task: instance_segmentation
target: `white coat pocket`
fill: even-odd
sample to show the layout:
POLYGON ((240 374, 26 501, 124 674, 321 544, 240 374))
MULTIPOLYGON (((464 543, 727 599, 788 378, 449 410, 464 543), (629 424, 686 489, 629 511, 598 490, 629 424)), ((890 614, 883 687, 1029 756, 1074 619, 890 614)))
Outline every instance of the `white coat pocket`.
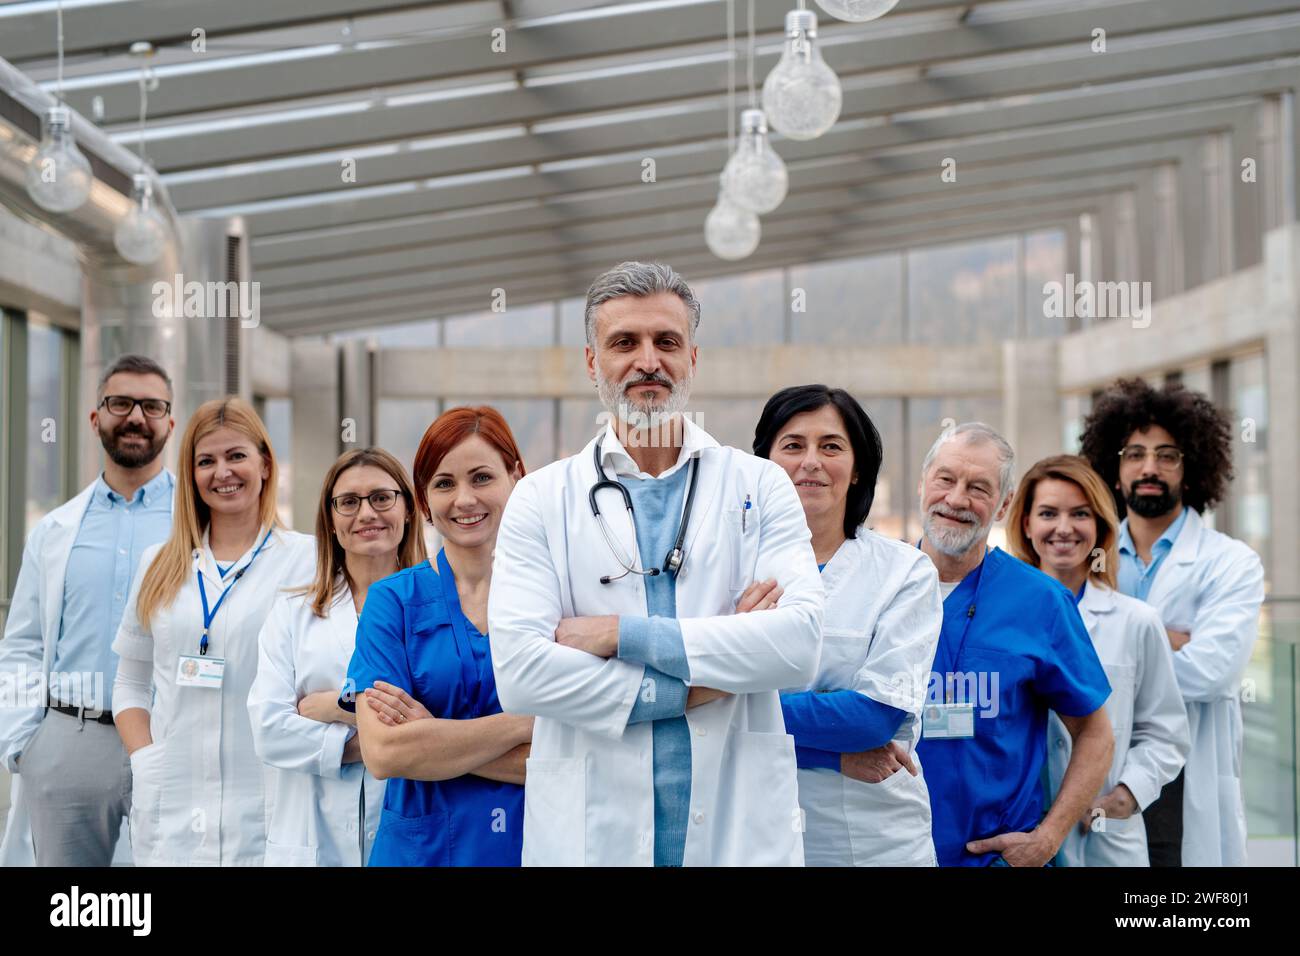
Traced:
POLYGON ((136 865, 144 865, 155 848, 161 812, 163 763, 164 753, 163 745, 158 741, 133 751, 129 756, 132 778, 132 801, 128 819, 133 857, 136 865))
POLYGON ((296 846, 279 844, 268 840, 266 846, 264 865, 268 867, 316 867, 318 863, 317 847, 311 846, 296 846))
POLYGON ((805 823, 798 799, 793 736, 782 733, 733 732, 724 761, 730 760, 734 766, 721 768, 720 779, 735 781, 730 808, 723 819, 716 821, 714 859, 744 859, 747 866, 774 866, 803 865, 802 834, 805 823))
POLYGON ((522 863, 526 866, 584 866, 586 859, 586 762, 584 758, 530 758, 526 762, 525 806, 522 863))
POLYGON ((879 783, 867 783, 844 776, 844 802, 854 865, 887 866, 933 866, 935 862, 931 831, 931 812, 928 791, 922 776, 914 776, 904 768, 900 768, 879 783))

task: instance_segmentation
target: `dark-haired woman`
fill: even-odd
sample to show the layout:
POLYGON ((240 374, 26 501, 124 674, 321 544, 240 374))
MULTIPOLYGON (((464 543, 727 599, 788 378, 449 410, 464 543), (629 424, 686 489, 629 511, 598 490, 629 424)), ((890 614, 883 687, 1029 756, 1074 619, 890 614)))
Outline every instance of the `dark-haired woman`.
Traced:
POLYGON ((879 535, 865 527, 882 458, 880 436, 862 407, 845 391, 812 384, 785 389, 768 400, 756 429, 754 453, 780 464, 789 475, 803 504, 826 594, 821 663, 814 684, 781 694, 786 727, 796 740, 800 804, 805 816, 804 854, 808 866, 850 865, 935 866, 929 795, 914 747, 920 735, 921 711, 942 622, 937 573, 929 559, 916 547, 879 535))
POLYGON ((417 507, 444 538, 438 556, 377 583, 372 589, 359 628, 348 675, 358 694, 355 705, 362 755, 368 770, 388 782, 370 866, 520 866, 522 853, 524 777, 533 729, 532 716, 501 713, 487 633, 487 601, 497 534, 504 507, 524 469, 516 441, 501 414, 490 407, 450 409, 429 426, 417 451, 413 471, 417 507))
POLYGON ((313 584, 281 594, 260 632, 258 669, 247 701, 257 755, 273 769, 265 862, 269 866, 362 866, 369 855, 382 806, 384 783, 367 773, 362 762, 354 715, 338 707, 339 692, 354 650, 357 623, 372 584, 405 568, 424 563, 426 556, 412 486, 403 466, 386 450, 371 448, 346 452, 334 463, 323 482, 316 520, 317 567, 313 584))

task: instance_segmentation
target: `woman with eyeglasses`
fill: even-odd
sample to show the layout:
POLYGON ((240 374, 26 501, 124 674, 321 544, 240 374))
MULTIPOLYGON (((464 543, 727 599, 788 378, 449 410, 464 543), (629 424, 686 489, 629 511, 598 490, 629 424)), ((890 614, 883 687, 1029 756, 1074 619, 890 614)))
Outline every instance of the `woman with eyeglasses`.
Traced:
POLYGON ((517 866, 521 865, 525 764, 532 736, 533 717, 504 714, 498 700, 487 631, 487 602, 497 533, 504 507, 524 469, 517 443, 501 414, 489 407, 451 409, 431 424, 423 437, 414 462, 415 495, 421 513, 441 535, 444 546, 435 559, 410 567, 372 586, 360 621, 348 678, 357 693, 354 703, 362 756, 369 771, 388 781, 378 831, 369 861, 370 866, 517 866))
POLYGON ((229 396, 202 404, 190 419, 180 446, 172 531, 166 542, 145 551, 112 648, 120 657, 113 690, 114 722, 129 756, 132 776, 131 843, 135 865, 262 866, 266 843, 265 768, 255 753, 246 700, 257 668, 259 632, 279 591, 311 579, 314 554, 313 537, 283 529, 276 513, 277 464, 266 428, 251 405, 229 396))
POLYGON ((275 769, 266 847, 266 866, 360 866, 366 863, 375 836, 385 787, 362 765, 355 715, 338 707, 340 692, 355 645, 357 624, 371 586, 384 578, 425 561, 426 555, 411 484, 402 465, 384 449, 371 448, 346 452, 332 466, 323 482, 316 520, 316 575, 312 584, 279 596, 261 632, 258 670, 248 700, 254 743, 262 760, 275 769))
MULTIPOLYGON (((1115 746, 1111 768, 1101 790, 1061 846, 1056 862, 1068 866, 1148 866, 1147 836, 1142 811, 1181 770, 1190 748, 1189 723, 1176 677, 1173 658, 1159 614, 1154 608, 1117 590, 1119 524, 1112 496, 1101 478, 1081 456, 1059 455, 1039 461, 1023 476, 1006 518, 1009 551, 1064 584, 1072 593, 1112 689, 1104 707, 1113 727, 1115 746)), ((1059 790, 1071 758, 1072 739, 1061 720, 1052 713, 1048 733, 1048 782, 1052 798, 1059 790)))

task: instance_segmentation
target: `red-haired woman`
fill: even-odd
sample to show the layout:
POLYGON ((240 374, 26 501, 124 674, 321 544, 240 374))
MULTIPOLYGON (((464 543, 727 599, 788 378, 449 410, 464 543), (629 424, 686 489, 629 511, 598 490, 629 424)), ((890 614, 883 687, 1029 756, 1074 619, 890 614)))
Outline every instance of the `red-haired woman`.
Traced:
POLYGON ((348 678, 359 694, 355 709, 362 757, 371 774, 388 780, 379 827, 369 861, 370 866, 517 866, 521 861, 524 769, 532 732, 532 717, 503 714, 497 696, 487 634, 487 600, 497 531, 505 503, 524 469, 514 437, 498 411, 487 407, 451 409, 427 429, 416 455, 413 478, 418 508, 440 533, 444 543, 435 564, 426 561, 372 585, 360 620, 348 678))

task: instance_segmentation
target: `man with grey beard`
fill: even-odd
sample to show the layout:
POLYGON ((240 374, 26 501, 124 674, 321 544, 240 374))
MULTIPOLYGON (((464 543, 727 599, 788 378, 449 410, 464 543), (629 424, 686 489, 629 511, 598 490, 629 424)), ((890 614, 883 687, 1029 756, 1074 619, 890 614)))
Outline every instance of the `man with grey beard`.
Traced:
POLYGON ((699 304, 685 281, 667 265, 625 262, 598 277, 587 292, 586 367, 606 409, 604 426, 581 453, 529 474, 518 483, 501 518, 489 600, 489 633, 498 694, 505 711, 536 715, 527 774, 523 847, 524 865, 802 865, 803 859, 793 737, 786 735, 778 690, 812 681, 820 652, 823 593, 804 513, 793 484, 778 464, 720 445, 684 413, 697 363, 699 304))
POLYGON ((984 423, 964 423, 942 434, 924 458, 918 489, 924 535, 919 547, 935 562, 944 601, 944 620, 923 714, 922 737, 918 746, 930 787, 935 851, 941 866, 1041 866, 1049 864, 1072 826, 1078 826, 1104 781, 1113 756, 1113 734, 1103 706, 1111 690, 1070 591, 1039 570, 986 543, 993 524, 1005 516, 1014 492, 1014 453, 1004 438, 984 423), (1073 738, 1073 752, 1058 796, 1044 816, 1041 776, 1045 760, 1049 709, 1058 713, 1073 738))
POLYGON ((176 424, 171 416, 172 383, 160 365, 145 356, 124 355, 105 369, 89 419, 107 454, 102 473, 92 485, 42 519, 28 538, 0 648, 0 760, 14 776, 12 804, 0 856, 3 865, 108 866, 132 799, 130 764, 113 724, 110 696, 118 660, 111 648, 143 550, 169 537, 175 479, 163 466, 161 453, 176 424))

